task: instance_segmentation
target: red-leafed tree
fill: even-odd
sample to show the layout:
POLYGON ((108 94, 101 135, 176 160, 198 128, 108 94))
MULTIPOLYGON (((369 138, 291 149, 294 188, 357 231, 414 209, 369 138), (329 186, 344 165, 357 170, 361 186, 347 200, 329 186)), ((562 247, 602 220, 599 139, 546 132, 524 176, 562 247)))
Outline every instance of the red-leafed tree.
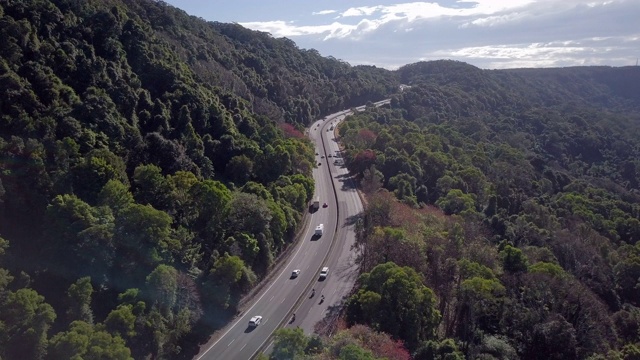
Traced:
POLYGON ((376 153, 372 150, 368 149, 360 152, 355 155, 350 165, 351 172, 357 174, 361 174, 372 165, 374 164, 376 159, 376 153))
POLYGON ((348 333, 356 339, 364 348, 370 350, 378 358, 393 360, 407 360, 411 359, 410 353, 405 347, 403 341, 393 339, 390 335, 382 332, 378 332, 365 325, 356 324, 348 330, 348 333))
POLYGON ((360 144, 361 146, 365 148, 370 147, 375 143, 377 136, 374 132, 366 128, 364 128, 359 130, 357 135, 356 142, 360 144))
POLYGON ((296 138, 300 139, 304 138, 304 134, 293 126, 292 124, 286 123, 281 123, 279 126, 283 131, 286 138, 296 138))

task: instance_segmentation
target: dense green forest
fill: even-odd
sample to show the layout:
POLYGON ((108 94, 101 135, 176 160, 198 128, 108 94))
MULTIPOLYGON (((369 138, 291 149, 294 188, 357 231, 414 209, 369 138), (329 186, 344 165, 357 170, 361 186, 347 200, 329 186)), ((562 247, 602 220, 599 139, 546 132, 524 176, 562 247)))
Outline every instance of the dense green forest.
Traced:
POLYGON ((313 147, 303 134, 305 125, 327 112, 382 99, 397 88, 397 78, 388 71, 368 66, 353 66, 310 50, 300 50, 292 41, 249 30, 238 25, 204 22, 162 2, 139 0, 1 0, 0 5, 0 117, 0 359, 160 359, 191 358, 199 342, 234 315, 241 296, 263 278, 276 258, 292 241, 315 187, 310 173, 315 164, 313 147))
POLYGON ((359 230, 360 262, 363 274, 346 310, 347 324, 365 324, 401 340, 416 359, 637 359, 640 351, 640 67, 543 69, 487 71, 460 62, 440 61, 408 65, 398 70, 400 80, 412 86, 391 99, 391 108, 372 108, 348 118, 339 130, 351 173, 359 179, 368 203, 359 230))
POLYGON ((549 69, 481 70, 461 62, 441 61, 412 64, 393 72, 369 66, 356 66, 297 47, 292 41, 232 24, 206 22, 156 0, 0 0, 0 156, 0 359, 190 359, 202 341, 235 314, 241 298, 262 279, 293 239, 315 188, 310 174, 315 163, 313 147, 303 134, 308 123, 330 112, 392 97, 390 108, 370 108, 350 118, 338 128, 349 170, 359 180, 367 208, 357 224, 362 276, 332 337, 305 337, 300 330, 280 330, 272 358, 361 359, 637 359, 640 351, 640 68, 592 67, 549 69), (398 94, 398 84, 411 85, 398 94))
POLYGON ((272 358, 433 360, 478 359, 639 359, 640 348, 640 67, 586 67, 547 69, 482 70, 457 61, 435 61, 406 65, 396 72, 404 91, 392 97, 390 108, 371 107, 347 118, 338 130, 348 168, 358 183, 366 201, 364 214, 357 220, 360 276, 340 323, 334 325, 331 337, 306 336, 300 331, 286 329, 277 332, 272 358))

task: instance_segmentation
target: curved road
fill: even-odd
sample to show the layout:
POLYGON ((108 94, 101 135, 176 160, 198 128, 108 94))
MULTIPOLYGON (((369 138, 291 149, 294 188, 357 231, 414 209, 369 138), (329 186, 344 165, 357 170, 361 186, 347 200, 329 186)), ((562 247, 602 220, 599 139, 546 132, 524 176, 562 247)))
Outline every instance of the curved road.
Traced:
MULTIPOLYGON (((316 143, 316 162, 321 164, 312 170, 316 191, 313 198, 320 197, 320 203, 327 202, 328 208, 321 207, 309 216, 310 221, 286 263, 279 274, 275 274, 271 284, 257 296, 253 304, 222 331, 222 335, 212 344, 204 346, 196 359, 208 360, 219 359, 235 359, 242 360, 251 359, 257 352, 265 347, 273 332, 281 326, 302 327, 307 334, 313 333, 315 324, 324 318, 335 306, 340 304, 344 296, 350 292, 356 279, 357 272, 353 263, 351 247, 355 237, 352 225, 347 226, 347 222, 362 211, 362 205, 355 189, 345 180, 346 170, 340 166, 334 165, 334 156, 338 150, 338 145, 334 137, 334 132, 329 130, 332 124, 337 125, 350 111, 346 110, 328 116, 312 124, 309 131, 311 139, 316 143), (251 329, 248 325, 250 318, 257 315, 262 316, 262 323, 257 327, 251 329), (323 265, 330 268, 329 275, 325 281, 319 281, 318 274, 323 265), (317 224, 324 224, 324 235, 317 239, 312 237, 317 224), (301 273, 297 278, 291 279, 290 274, 295 269, 300 269, 301 273), (323 304, 319 304, 320 294, 324 294, 326 298, 323 304), (291 312, 296 312, 296 322, 291 321, 291 312), (316 297, 310 298, 312 288, 316 289, 316 297)), ((386 100, 376 103, 377 107, 389 102, 386 100)), ((363 106, 356 109, 362 110, 363 106)))

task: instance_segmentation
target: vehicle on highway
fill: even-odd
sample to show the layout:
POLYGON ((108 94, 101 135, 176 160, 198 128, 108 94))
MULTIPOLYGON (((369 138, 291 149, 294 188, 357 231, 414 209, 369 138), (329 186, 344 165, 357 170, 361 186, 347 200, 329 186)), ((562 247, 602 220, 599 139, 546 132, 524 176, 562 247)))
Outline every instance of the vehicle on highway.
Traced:
POLYGON ((291 278, 297 278, 301 271, 300 269, 296 269, 292 271, 291 278))
POLYGON ((332 154, 329 154, 328 157, 332 157, 332 154))
POLYGON ((262 317, 263 316, 254 316, 250 319, 249 324, 249 326, 252 327, 256 327, 261 323, 262 317))
POLYGON ((321 270, 319 277, 319 279, 324 280, 328 275, 329 268, 327 267, 323 267, 321 270))
POLYGON ((319 224, 315 229, 314 236, 322 236, 323 234, 324 226, 323 224, 319 224))
POLYGON ((321 159, 324 159, 326 157, 323 155, 321 155, 321 159))
POLYGON ((318 162, 318 166, 321 166, 323 164, 320 162, 318 162))
POLYGON ((328 206, 329 205, 325 202, 324 204, 323 202, 323 208, 327 208, 328 206))

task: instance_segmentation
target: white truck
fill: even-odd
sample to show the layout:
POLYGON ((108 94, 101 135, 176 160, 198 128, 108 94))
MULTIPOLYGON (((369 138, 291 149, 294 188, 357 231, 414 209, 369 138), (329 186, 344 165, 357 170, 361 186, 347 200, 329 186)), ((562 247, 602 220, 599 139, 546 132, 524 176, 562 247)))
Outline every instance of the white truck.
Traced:
POLYGON ((322 236, 323 234, 324 226, 323 224, 319 224, 315 229, 314 235, 317 236, 322 236))
POLYGON ((316 197, 314 201, 313 202, 312 207, 314 210, 318 210, 320 206, 320 202, 319 197, 316 197))

